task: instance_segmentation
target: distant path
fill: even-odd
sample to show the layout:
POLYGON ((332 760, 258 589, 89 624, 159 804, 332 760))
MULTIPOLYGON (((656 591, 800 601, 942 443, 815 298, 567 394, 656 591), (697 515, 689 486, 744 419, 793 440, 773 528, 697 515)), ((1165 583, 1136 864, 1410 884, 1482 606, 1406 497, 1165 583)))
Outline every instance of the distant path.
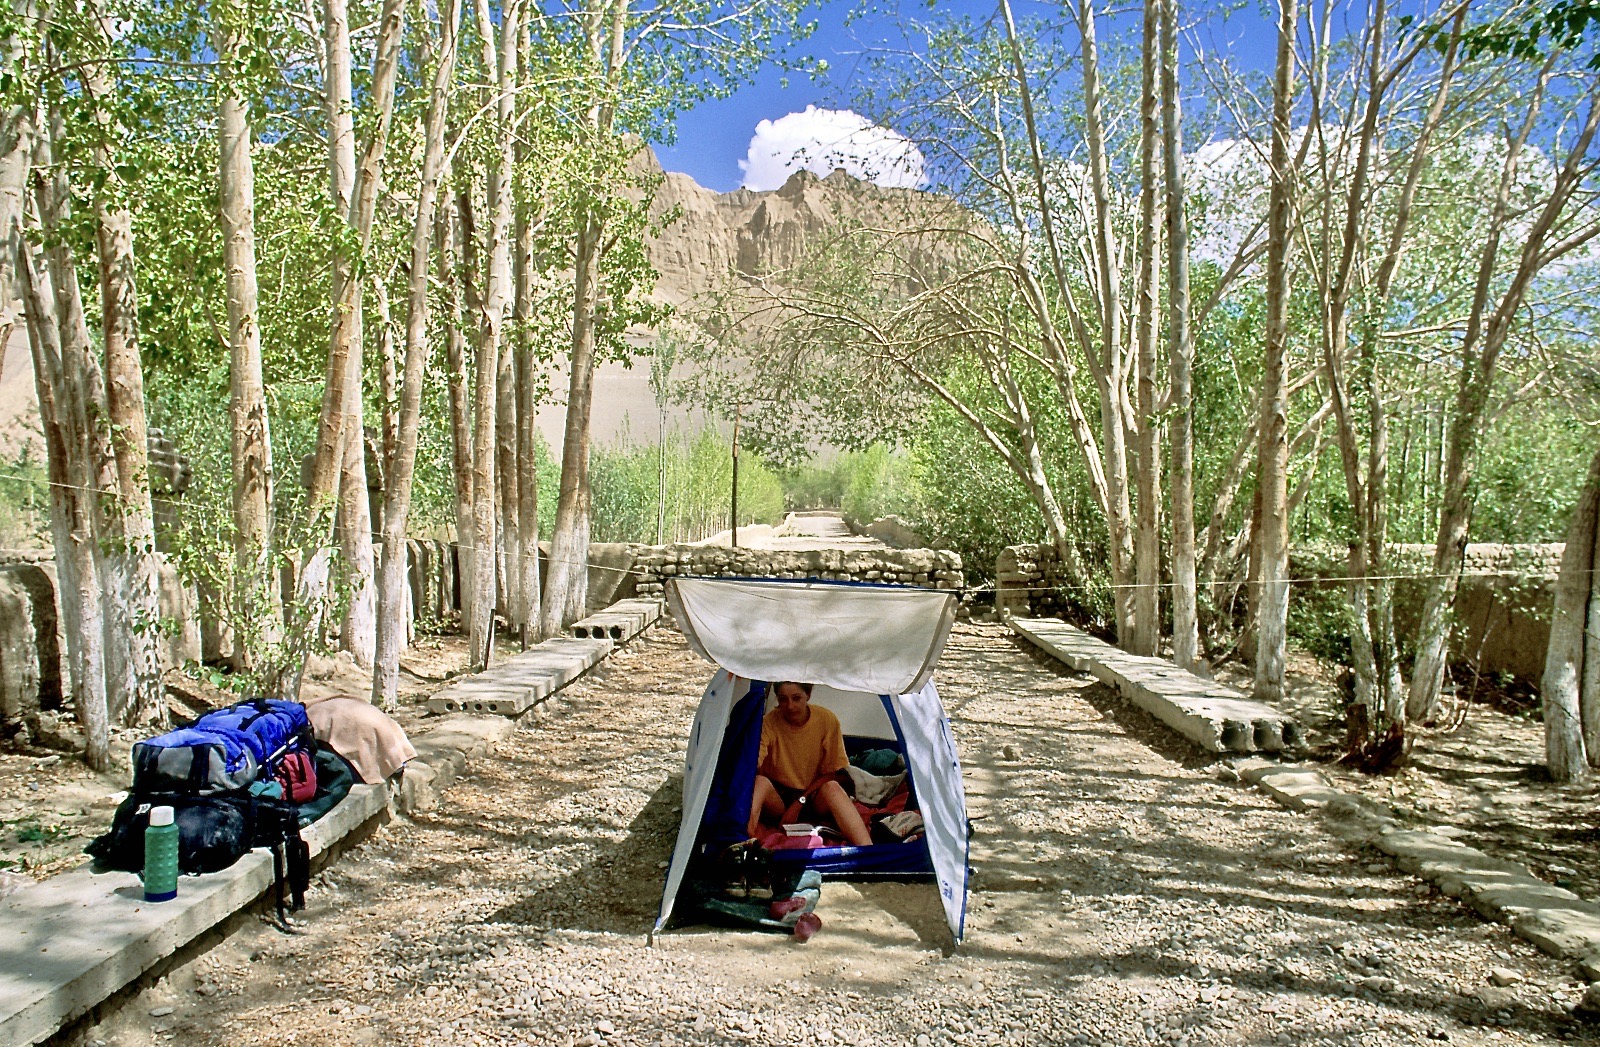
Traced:
POLYGON ((485 1044, 866 1045, 1273 1044, 1538 1044, 1575 1031, 1563 1013, 1580 991, 1561 964, 1375 857, 1350 851, 1318 827, 1232 781, 1097 684, 1019 646, 997 625, 958 625, 935 677, 952 716, 976 828, 966 945, 951 956, 936 898, 928 885, 827 882, 819 910, 825 925, 814 942, 699 926, 673 931, 645 947, 681 803, 684 738, 710 670, 670 627, 655 630, 564 692, 489 757, 476 761, 433 813, 389 825, 310 892, 305 934, 289 938, 254 924, 127 1006, 93 1034, 114 1047, 148 1043, 151 1031, 170 1031, 187 1044, 485 1044))
MULTIPOLYGON (((742 526, 739 532, 739 545, 745 549, 802 550, 837 549, 870 551, 894 548, 875 537, 855 535, 838 513, 819 513, 791 514, 786 527, 742 526)), ((731 539, 730 531, 723 531, 707 540, 706 544, 727 545, 731 539)))

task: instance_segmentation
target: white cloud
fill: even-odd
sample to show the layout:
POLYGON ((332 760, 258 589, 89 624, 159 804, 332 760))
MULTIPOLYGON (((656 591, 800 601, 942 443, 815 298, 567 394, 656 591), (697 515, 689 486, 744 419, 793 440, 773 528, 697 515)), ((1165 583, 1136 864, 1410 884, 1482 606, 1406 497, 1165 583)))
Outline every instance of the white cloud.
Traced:
POLYGON ((859 178, 887 187, 919 188, 925 184, 924 157, 916 145, 895 131, 882 127, 851 111, 822 109, 808 105, 804 112, 791 113, 776 120, 760 120, 750 141, 747 158, 739 162, 745 188, 761 191, 777 189, 798 169, 805 168, 824 177, 839 167, 859 178))

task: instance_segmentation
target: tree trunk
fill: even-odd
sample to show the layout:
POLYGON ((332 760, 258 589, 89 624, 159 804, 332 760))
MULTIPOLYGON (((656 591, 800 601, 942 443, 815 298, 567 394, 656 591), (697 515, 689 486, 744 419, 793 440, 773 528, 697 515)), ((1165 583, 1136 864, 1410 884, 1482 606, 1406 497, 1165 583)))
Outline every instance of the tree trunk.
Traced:
POLYGON ((1519 260, 1508 282, 1502 279, 1497 266, 1500 243, 1509 221, 1512 189, 1519 177, 1520 153, 1540 115, 1552 64, 1547 60, 1538 89, 1530 94, 1526 116, 1509 145, 1495 200, 1492 223, 1482 250, 1474 299, 1460 351, 1460 373, 1448 440, 1432 575, 1426 586, 1406 715, 1413 721, 1427 721, 1437 714, 1446 666, 1447 614, 1459 581, 1473 503, 1472 482, 1477 462, 1478 441, 1486 421, 1500 354, 1531 283, 1540 270, 1588 239, 1568 238, 1560 251, 1548 248, 1548 238, 1578 186, 1586 181, 1588 149, 1600 124, 1600 88, 1590 87, 1587 112, 1543 202, 1531 219, 1519 208, 1517 221, 1530 223, 1519 232, 1519 260))
MULTIPOLYGON (((55 396, 68 440, 70 460, 80 463, 71 480, 85 493, 87 523, 74 518, 72 543, 88 543, 85 563, 94 569, 76 577, 80 589, 95 591, 84 597, 82 648, 85 654, 84 680, 99 688, 97 697, 92 691, 86 717, 115 719, 117 710, 126 707, 131 685, 129 659, 112 660, 107 647, 129 650, 126 623, 105 609, 126 599, 126 574, 108 563, 103 548, 118 533, 114 516, 118 485, 113 437, 102 370, 93 347, 84 312, 76 260, 66 239, 52 239, 46 250, 61 373, 55 396)), ((43 229, 63 229, 68 221, 71 195, 64 168, 52 162, 52 141, 61 134, 59 113, 53 113, 41 132, 36 151, 40 176, 35 193, 43 229)))
POLYGON ((1110 564, 1120 643, 1130 643, 1133 613, 1131 581, 1134 556, 1128 473, 1124 405, 1126 375, 1118 243, 1116 239, 1101 100, 1094 8, 1090 0, 1079 0, 1079 20, 1082 42, 1085 135, 1088 145, 1090 182, 1094 199, 1095 227, 1092 238, 1096 263, 1097 296, 1100 312, 1101 359, 1095 371, 1099 392, 1107 500, 1110 564))
POLYGON ((51 520, 58 575, 62 622, 67 639, 74 711, 86 734, 85 762, 96 771, 110 770, 109 725, 103 643, 104 635, 94 522, 86 434, 69 389, 61 345, 55 296, 34 266, 31 248, 20 239, 16 265, 28 326, 51 489, 51 520))
MULTIPOLYGON (((324 529, 318 517, 334 517, 345 456, 344 449, 350 398, 360 399, 360 389, 349 389, 350 354, 359 341, 352 340, 350 326, 355 320, 352 309, 346 306, 352 266, 346 249, 336 243, 332 261, 332 304, 330 344, 307 502, 313 515, 311 533, 320 539, 324 529)), ((328 170, 334 210, 341 215, 349 215, 355 167, 348 15, 348 0, 324 0, 324 102, 329 150, 328 170)))
POLYGON ((501 393, 499 375, 505 353, 503 326, 510 287, 510 231, 512 195, 514 92, 520 2, 506 5, 497 31, 491 20, 487 0, 478 0, 476 11, 484 71, 497 90, 490 97, 495 109, 495 147, 488 155, 486 205, 489 212, 488 271, 477 327, 479 338, 476 356, 473 504, 475 557, 472 591, 474 602, 469 635, 470 663, 479 672, 490 663, 497 581, 500 576, 498 494, 496 460, 505 443, 506 432, 498 417, 500 402, 512 390, 501 393))
MULTIPOLYGON (((362 421, 360 308, 362 280, 353 266, 368 246, 392 114, 404 12, 403 0, 384 0, 380 14, 369 95, 375 118, 357 169, 354 150, 347 0, 324 0, 325 104, 328 122, 330 187, 334 204, 355 234, 355 252, 336 244, 333 261, 333 309, 327 370, 308 493, 314 541, 320 544, 329 507, 337 500, 340 542, 347 578, 353 591, 342 635, 343 646, 362 664, 370 667, 374 640, 370 503, 365 480, 365 444, 362 421)), ((308 592, 304 572, 298 591, 308 592)), ((315 561, 308 555, 305 570, 310 571, 315 561)))
POLYGON ((454 71, 459 19, 459 0, 444 0, 439 11, 441 37, 424 130, 424 150, 418 199, 413 224, 408 277, 405 346, 394 451, 385 468, 385 497, 383 519, 383 555, 380 580, 380 609, 371 701, 392 711, 396 707, 400 656, 406 641, 401 626, 410 597, 406 576, 406 530, 413 484, 422 389, 429 352, 427 332, 430 235, 434 227, 444 154, 445 123, 454 71))
POLYGON ((1600 695, 1586 688, 1594 668, 1589 662, 1592 646, 1586 630, 1596 611, 1595 557, 1600 534, 1600 451, 1593 458, 1567 533, 1565 550, 1556 587, 1547 657, 1541 688, 1548 771, 1555 782, 1568 783, 1586 780, 1600 734, 1592 729, 1590 719, 1600 728, 1600 716, 1591 716, 1591 710, 1600 710, 1600 695))
MULTIPOLYGON (((149 477, 143 375, 137 337, 137 303, 132 214, 122 199, 123 187, 107 134, 97 135, 92 154, 102 174, 93 191, 101 309, 101 326, 106 384, 105 397, 117 476, 107 565, 118 576, 109 607, 113 621, 107 652, 111 663, 126 663, 119 674, 126 682, 121 704, 110 709, 112 717, 130 723, 164 718, 165 710, 160 661, 159 565, 156 554, 149 477)), ((117 87, 111 64, 92 62, 83 68, 83 86, 101 130, 108 130, 117 87)), ((84 10, 106 46, 113 40, 111 24, 92 2, 84 10)))
MULTIPOLYGON (((230 407, 235 567, 233 610, 235 619, 233 660, 236 668, 247 671, 256 667, 253 637, 272 649, 280 635, 279 588, 273 575, 271 550, 272 460, 261 356, 254 222, 254 175, 247 101, 228 72, 219 93, 219 198, 222 229, 230 347, 230 407)), ((222 25, 218 37, 225 67, 237 61, 241 27, 222 25)))
POLYGON ((1277 703, 1283 696, 1288 598, 1288 491, 1287 348, 1288 334, 1290 225, 1293 190, 1290 156, 1294 47, 1298 19, 1297 0, 1281 0, 1273 101, 1269 211, 1269 242, 1266 281, 1266 344, 1259 419, 1258 489, 1261 501, 1256 545, 1260 553, 1255 581, 1258 588, 1254 697, 1262 702, 1277 703))
MULTIPOLYGON (((1583 670, 1580 687, 1580 707, 1585 747, 1591 767, 1600 767, 1600 572, 1594 568, 1600 567, 1600 508, 1597 508, 1593 542, 1590 555, 1589 590, 1584 641, 1583 670)), ((1600 480, 1590 484, 1591 489, 1597 491, 1595 498, 1600 504, 1600 480)))
MULTIPOLYGON (((590 426, 596 346, 596 322, 604 232, 603 211, 600 198, 610 187, 590 184, 584 191, 592 196, 581 204, 574 242, 574 294, 567 415, 564 427, 561 474, 541 624, 541 633, 551 637, 587 613, 588 573, 592 495, 589 476, 590 426)), ((615 111, 612 96, 617 89, 625 53, 623 40, 630 0, 597 0, 589 6, 586 30, 589 58, 594 68, 604 74, 605 93, 590 110, 587 130, 597 146, 611 138, 615 111)))
POLYGON ((448 319, 446 327, 446 363, 455 501, 456 542, 458 579, 456 598, 460 606, 462 631, 469 634, 471 601, 465 593, 473 574, 471 557, 473 542, 471 428, 461 295, 464 284, 470 287, 471 273, 465 261, 464 241, 471 233, 470 183, 457 189, 455 221, 444 215, 439 233, 440 278, 448 319))
POLYGON ((496 477, 498 482, 499 558, 502 576, 498 582, 504 597, 501 602, 510 631, 520 634, 525 627, 527 610, 521 604, 521 567, 519 469, 518 464, 519 392, 517 384, 517 367, 514 340, 501 332, 497 369, 496 446, 496 477))
POLYGON ((345 11, 333 11, 347 0, 329 0, 328 99, 330 130, 330 177, 334 202, 356 234, 357 256, 335 250, 335 340, 344 343, 329 354, 344 357, 347 367, 339 487, 339 541, 345 583, 350 593, 341 630, 341 645, 362 669, 372 668, 376 641, 375 557, 367 470, 362 387, 362 306, 364 281, 356 266, 368 247, 392 113, 400 41, 403 34, 404 4, 399 0, 384 0, 375 48, 371 95, 377 118, 356 167, 348 31, 345 11))
POLYGON ((567 412, 564 433, 562 467, 541 625, 542 634, 552 637, 586 614, 588 575, 587 565, 591 519, 591 493, 589 479, 589 448, 595 342, 594 320, 598 286, 600 223, 594 216, 583 217, 576 241, 575 289, 567 412))
POLYGON ((1190 306, 1187 221, 1184 209, 1185 191, 1181 105, 1178 84, 1176 24, 1178 0, 1165 0, 1161 5, 1161 68, 1163 151, 1165 167, 1165 215, 1167 246, 1169 381, 1171 409, 1169 494, 1171 523, 1172 603, 1172 643, 1174 660, 1185 669, 1195 670, 1200 663, 1193 493, 1192 385, 1193 345, 1190 332, 1190 306))
POLYGON ((1162 487, 1156 383, 1157 257, 1160 249, 1156 218, 1158 187, 1157 158, 1159 139, 1157 99, 1159 0, 1144 4, 1140 104, 1140 177, 1136 329, 1137 361, 1137 509, 1134 558, 1137 588, 1133 591, 1133 615, 1129 649, 1135 654, 1154 655, 1160 646, 1160 504, 1162 487))
POLYGON ((517 271, 515 312, 516 320, 516 424, 518 484, 517 540, 518 550, 517 601, 522 613, 523 643, 542 639, 541 618, 541 587, 538 566, 538 474, 536 448, 536 364, 530 328, 533 318, 532 296, 534 275, 533 241, 534 225, 524 209, 518 218, 515 251, 517 271))
MULTIPOLYGON (((18 251, 22 249, 24 224, 27 212, 27 188, 33 149, 33 102, 22 98, 5 110, 0 118, 0 316, 4 317, 4 341, 0 341, 0 370, 3 370, 4 348, 17 320, 25 317, 18 251)), ((20 81, 33 57, 23 34, 14 33, 0 40, 0 71, 20 81)), ((11 6, 21 26, 29 24, 38 16, 32 0, 12 0, 11 6)))

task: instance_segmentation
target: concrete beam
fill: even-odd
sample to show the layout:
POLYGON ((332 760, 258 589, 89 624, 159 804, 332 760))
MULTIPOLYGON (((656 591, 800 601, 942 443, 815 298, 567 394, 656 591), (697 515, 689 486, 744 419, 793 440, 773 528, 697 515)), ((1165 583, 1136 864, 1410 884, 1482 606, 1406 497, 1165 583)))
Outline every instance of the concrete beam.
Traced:
POLYGON ((1298 747, 1302 741, 1301 730, 1289 716, 1267 705, 1247 699, 1229 687, 1196 676, 1162 659, 1129 654, 1059 620, 1009 617, 1005 619, 1013 631, 1077 671, 1084 672, 1120 692, 1128 700, 1208 752, 1275 752, 1298 747))
POLYGON ((442 714, 468 712, 515 716, 572 682, 611 653, 615 646, 610 639, 578 639, 557 636, 508 659, 500 665, 450 686, 430 697, 427 704, 430 711, 442 714))
MULTIPOLYGON (((94 873, 84 866, 6 896, 0 903, 0 924, 8 932, 0 938, 0 1043, 35 1044, 46 1039, 238 911, 253 904, 271 889, 274 866, 269 851, 256 849, 226 870, 196 877, 180 877, 178 898, 162 903, 146 903, 138 876, 122 872, 94 873)), ((385 785, 357 785, 346 799, 301 833, 314 859, 386 809, 388 793, 385 785)))
POLYGON ((619 643, 626 642, 645 630, 661 617, 662 609, 661 601, 652 599, 628 599, 616 603, 569 626, 572 636, 579 639, 592 638, 608 638, 619 643))

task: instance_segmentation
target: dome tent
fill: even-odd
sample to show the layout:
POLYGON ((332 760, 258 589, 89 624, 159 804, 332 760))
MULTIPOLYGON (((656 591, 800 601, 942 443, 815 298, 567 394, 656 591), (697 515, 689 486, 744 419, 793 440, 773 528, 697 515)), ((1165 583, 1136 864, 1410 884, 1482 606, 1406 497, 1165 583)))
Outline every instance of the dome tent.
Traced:
POLYGON ((838 714, 848 744, 886 743, 903 753, 912 790, 923 817, 925 836, 914 843, 780 852, 782 857, 833 873, 931 871, 952 934, 958 943, 963 933, 968 877, 968 822, 960 764, 949 722, 931 677, 954 620, 954 592, 856 583, 759 579, 675 578, 666 587, 668 605, 693 650, 719 667, 702 696, 688 739, 681 823, 666 878, 656 931, 665 926, 691 864, 702 851, 728 843, 748 815, 760 721, 769 682, 796 680, 816 684, 812 701, 838 714))

